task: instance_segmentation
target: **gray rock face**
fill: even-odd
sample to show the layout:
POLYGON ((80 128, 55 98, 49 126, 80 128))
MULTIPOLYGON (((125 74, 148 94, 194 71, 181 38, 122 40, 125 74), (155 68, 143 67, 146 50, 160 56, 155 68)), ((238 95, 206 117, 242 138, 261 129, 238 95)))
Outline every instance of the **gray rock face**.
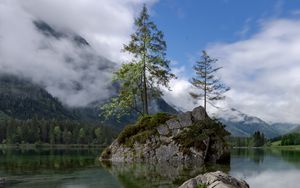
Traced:
POLYGON ((169 134, 170 132, 169 128, 167 128, 169 127, 163 124, 159 126, 156 128, 156 129, 160 135, 165 136, 169 134))
POLYGON ((207 188, 249 188, 249 185, 243 180, 239 180, 220 171, 216 171, 218 172, 214 172, 203 174, 205 175, 200 175, 187 181, 180 186, 179 188, 197 188, 198 185, 202 185, 203 184, 207 186, 207 188))
POLYGON ((198 106, 200 107, 196 107, 192 112, 192 116, 194 121, 199 121, 204 120, 207 115, 207 114, 205 110, 202 106, 198 106))
POLYGON ((191 112, 188 112, 178 115, 178 119, 181 126, 181 127, 185 128, 183 127, 187 127, 191 125, 192 123, 192 116, 191 112))
POLYGON ((177 119, 171 119, 169 120, 165 123, 169 126, 167 127, 172 130, 173 129, 180 129, 181 127, 181 125, 177 119))
POLYGON ((211 162, 215 162, 224 156, 224 155, 229 153, 229 147, 225 144, 223 139, 219 139, 215 138, 213 144, 207 144, 207 140, 204 139, 200 145, 207 148, 202 149, 198 149, 193 147, 187 148, 182 149, 181 145, 176 142, 176 136, 180 134, 184 129, 188 129, 195 121, 204 120, 206 112, 203 107, 197 107, 191 112, 187 112, 182 114, 175 118, 169 120, 165 123, 157 126, 156 129, 157 133, 149 136, 144 143, 140 143, 136 140, 130 147, 120 144, 116 139, 106 150, 106 155, 102 154, 99 160, 109 160, 113 162, 183 162, 192 162, 203 163, 208 154, 211 162), (207 154, 210 150, 216 152, 207 154))

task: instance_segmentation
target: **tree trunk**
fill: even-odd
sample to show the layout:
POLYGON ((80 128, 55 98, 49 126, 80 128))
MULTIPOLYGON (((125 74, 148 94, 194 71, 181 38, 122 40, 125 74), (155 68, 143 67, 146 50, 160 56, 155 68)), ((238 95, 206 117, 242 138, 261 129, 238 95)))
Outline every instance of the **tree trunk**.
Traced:
MULTIPOLYGON (((207 101, 206 102, 207 98, 207 59, 205 59, 205 75, 204 90, 204 105, 205 113, 206 111, 206 107, 207 101)), ((207 113, 206 112, 205 114, 205 119, 207 117, 207 113)))
POLYGON ((144 100, 144 114, 149 114, 148 109, 148 102, 147 87, 147 83, 146 72, 145 61, 144 63, 144 68, 143 72, 144 76, 143 74, 144 79, 143 83, 144 91, 143 102, 144 100))
POLYGON ((207 160, 207 156, 209 151, 211 139, 209 135, 208 140, 204 154, 204 162, 208 161, 207 160))
MULTIPOLYGON (((144 39, 143 43, 144 47, 143 60, 143 92, 144 90, 143 96, 143 100, 144 104, 143 111, 145 115, 149 114, 148 111, 148 102, 147 85, 146 68, 146 55, 147 51, 146 46, 146 39, 144 39)), ((144 24, 145 26, 145 21, 144 24)))

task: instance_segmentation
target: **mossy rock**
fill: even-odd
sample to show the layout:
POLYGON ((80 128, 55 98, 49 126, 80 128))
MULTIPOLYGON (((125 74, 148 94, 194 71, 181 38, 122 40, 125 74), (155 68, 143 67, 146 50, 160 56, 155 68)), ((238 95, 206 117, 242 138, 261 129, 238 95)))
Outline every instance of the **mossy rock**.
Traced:
POLYGON ((204 144, 204 140, 210 138, 213 143, 215 139, 219 139, 226 143, 224 139, 225 137, 229 135, 229 133, 224 129, 224 125, 217 121, 218 120, 213 120, 209 118, 207 118, 207 119, 195 122, 194 123, 193 125, 189 127, 184 129, 181 133, 174 137, 175 142, 180 145, 180 148, 182 152, 187 154, 189 152, 189 148, 193 147, 199 150, 199 151, 204 150, 205 150, 206 146, 204 144))
POLYGON ((145 143, 147 139, 151 137, 153 135, 157 135, 158 133, 156 129, 155 128, 162 124, 163 124, 170 119, 174 118, 174 116, 166 113, 156 113, 158 114, 142 116, 137 122, 136 124, 126 126, 122 132, 120 134, 118 138, 118 142, 128 147, 132 147, 134 143, 134 142, 145 143))
POLYGON ((203 184, 199 184, 199 186, 198 184, 196 188, 207 188, 207 185, 203 184))

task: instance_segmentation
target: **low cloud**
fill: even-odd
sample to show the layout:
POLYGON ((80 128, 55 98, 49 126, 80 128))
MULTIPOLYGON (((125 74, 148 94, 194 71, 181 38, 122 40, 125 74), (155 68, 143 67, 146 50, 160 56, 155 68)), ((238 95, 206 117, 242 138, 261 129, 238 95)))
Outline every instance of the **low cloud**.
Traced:
POLYGON ((57 97, 64 103, 70 106, 85 106, 92 102, 108 98, 111 94, 111 76, 116 66, 127 57, 121 53, 122 45, 128 41, 130 34, 133 30, 133 24, 134 18, 143 4, 147 3, 151 4, 155 2, 154 0, 145 0, 141 1, 135 0, 65 0, 1 0, 0 5, 0 72, 25 77, 40 85, 44 86, 53 96, 57 97), (86 39, 91 46, 79 47, 68 37, 57 38, 45 35, 37 29, 32 22, 37 20, 41 20, 47 23, 54 29, 67 35, 79 35, 86 39))

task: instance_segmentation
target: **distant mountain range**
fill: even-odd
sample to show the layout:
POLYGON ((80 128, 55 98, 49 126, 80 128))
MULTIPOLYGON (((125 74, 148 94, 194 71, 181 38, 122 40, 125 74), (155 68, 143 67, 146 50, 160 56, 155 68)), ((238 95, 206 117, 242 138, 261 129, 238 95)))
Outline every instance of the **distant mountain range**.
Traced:
POLYGON ((222 123, 226 125, 226 129, 233 135, 231 136, 240 137, 247 137, 252 135, 255 131, 259 131, 265 134, 266 137, 271 138, 277 137, 288 133, 291 132, 298 127, 300 128, 299 124, 283 123, 276 123, 270 124, 257 117, 248 115, 239 111, 236 109, 232 108, 232 109, 225 110, 221 110, 217 113, 215 115, 222 123))

